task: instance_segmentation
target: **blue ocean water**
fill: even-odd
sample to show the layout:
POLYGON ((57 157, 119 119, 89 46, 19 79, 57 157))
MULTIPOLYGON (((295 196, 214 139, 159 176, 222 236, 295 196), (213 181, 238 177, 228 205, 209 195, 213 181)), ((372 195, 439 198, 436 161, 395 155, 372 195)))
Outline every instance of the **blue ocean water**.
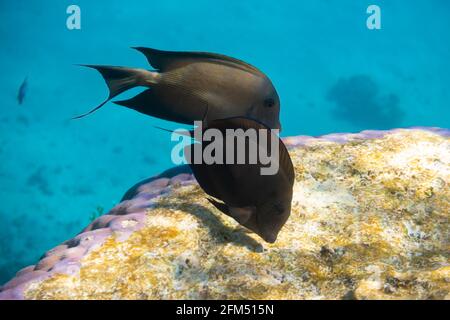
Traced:
MULTIPOLYGON (((68 119, 94 107, 107 96, 107 88, 97 72, 73 65, 80 63, 148 67, 145 58, 129 47, 145 46, 167 50, 220 52, 247 61, 263 70, 272 80, 281 98, 282 135, 318 135, 333 132, 351 132, 367 129, 384 129, 393 127, 430 126, 450 127, 450 40, 450 2, 445 0, 382 0, 248 1, 232 0, 222 1, 196 0, 133 1, 43 0, 23 1, 1 0, 0 5, 0 95, 2 103, 0 113, 0 283, 5 282, 20 268, 36 261, 42 253, 79 232, 97 212, 111 209, 131 185, 172 166, 169 154, 173 145, 168 134, 154 129, 154 125, 174 128, 178 126, 110 104, 88 117, 74 122, 68 119), (366 9, 371 3, 381 7, 381 30, 368 30, 366 9), (73 3, 81 8, 81 30, 68 30, 66 9, 73 3), (17 102, 18 89, 26 76, 28 85, 23 105, 17 102)), ((132 97, 138 90, 122 94, 121 98, 132 97)))

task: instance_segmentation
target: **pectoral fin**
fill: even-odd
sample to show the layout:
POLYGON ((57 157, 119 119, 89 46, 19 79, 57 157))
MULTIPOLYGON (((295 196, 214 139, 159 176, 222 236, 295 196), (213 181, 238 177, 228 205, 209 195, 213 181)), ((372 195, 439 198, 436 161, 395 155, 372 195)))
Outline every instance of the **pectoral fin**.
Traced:
POLYGON ((255 212, 257 208, 253 207, 230 207, 230 216, 231 216, 237 221, 241 224, 245 224, 255 212))

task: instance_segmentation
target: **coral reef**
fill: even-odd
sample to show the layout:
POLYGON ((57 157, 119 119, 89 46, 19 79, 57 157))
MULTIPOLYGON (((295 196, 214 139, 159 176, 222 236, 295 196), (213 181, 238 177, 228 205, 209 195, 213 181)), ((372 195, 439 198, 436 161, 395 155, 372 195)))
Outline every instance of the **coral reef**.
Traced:
POLYGON ((286 138, 296 171, 292 213, 275 244, 267 244, 210 205, 186 166, 176 168, 136 185, 127 192, 120 204, 88 225, 80 234, 47 252, 37 264, 19 271, 15 277, 1 288, 0 299, 280 299, 450 299, 449 223, 450 195, 450 147, 448 130, 434 128, 413 128, 385 131, 366 131, 356 134, 334 134, 316 138, 303 136, 286 138))

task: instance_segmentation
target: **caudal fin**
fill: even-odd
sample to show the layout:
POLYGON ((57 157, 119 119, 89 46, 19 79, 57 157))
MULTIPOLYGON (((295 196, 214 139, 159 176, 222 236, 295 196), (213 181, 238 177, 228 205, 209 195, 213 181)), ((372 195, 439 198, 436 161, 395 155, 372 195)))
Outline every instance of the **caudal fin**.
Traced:
POLYGON ((96 65, 79 65, 95 69, 101 73, 109 89, 109 94, 107 99, 95 108, 84 114, 71 118, 74 119, 78 119, 88 115, 94 112, 100 108, 110 100, 121 93, 129 89, 139 86, 147 86, 154 81, 154 73, 143 69, 129 68, 125 67, 96 65))

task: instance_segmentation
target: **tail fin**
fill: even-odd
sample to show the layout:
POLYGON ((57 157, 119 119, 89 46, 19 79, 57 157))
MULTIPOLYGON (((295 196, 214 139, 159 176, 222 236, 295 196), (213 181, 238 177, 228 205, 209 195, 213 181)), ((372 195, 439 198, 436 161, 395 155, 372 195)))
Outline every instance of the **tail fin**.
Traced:
POLYGON ((99 105, 87 113, 71 118, 74 119, 78 119, 88 115, 94 112, 100 108, 110 100, 121 93, 129 89, 139 86, 149 86, 150 83, 156 83, 154 78, 154 73, 143 69, 129 68, 125 67, 94 65, 80 65, 95 69, 101 73, 109 89, 109 94, 107 99, 99 105))

